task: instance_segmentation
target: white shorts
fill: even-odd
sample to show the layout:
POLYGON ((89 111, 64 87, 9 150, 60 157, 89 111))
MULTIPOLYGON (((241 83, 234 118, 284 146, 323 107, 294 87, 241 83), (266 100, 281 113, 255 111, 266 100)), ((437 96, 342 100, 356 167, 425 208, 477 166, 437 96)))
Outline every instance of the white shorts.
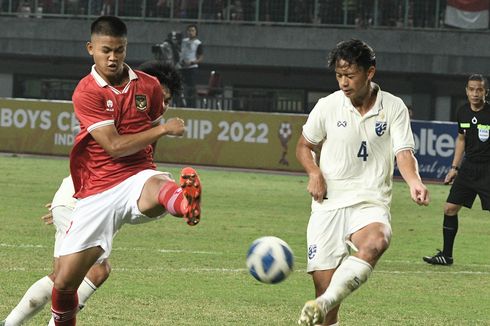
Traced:
POLYGON ((370 224, 376 222, 386 224, 391 230, 390 219, 391 219, 388 207, 365 203, 360 203, 352 206, 337 209, 329 211, 316 211, 311 214, 307 229, 307 272, 311 272, 317 270, 326 270, 336 268, 349 254, 350 243, 349 239, 352 234, 370 224))
POLYGON ((65 206, 57 206, 51 209, 53 217, 53 223, 55 227, 56 231, 55 235, 54 252, 53 256, 57 258, 59 257, 59 251, 63 242, 66 232, 70 224, 71 219, 73 210, 73 208, 65 206))
POLYGON ((101 193, 97 194, 78 200, 72 215, 71 224, 65 235, 58 253, 60 257, 85 250, 89 248, 100 246, 104 251, 97 262, 101 262, 104 259, 108 258, 111 252, 113 238, 122 225, 127 223, 132 224, 137 224, 155 220, 160 218, 167 214, 166 212, 157 218, 151 218, 141 213, 138 208, 137 203, 144 185, 149 178, 155 175, 163 174, 171 181, 170 174, 153 170, 144 170, 130 177, 116 186, 101 193))

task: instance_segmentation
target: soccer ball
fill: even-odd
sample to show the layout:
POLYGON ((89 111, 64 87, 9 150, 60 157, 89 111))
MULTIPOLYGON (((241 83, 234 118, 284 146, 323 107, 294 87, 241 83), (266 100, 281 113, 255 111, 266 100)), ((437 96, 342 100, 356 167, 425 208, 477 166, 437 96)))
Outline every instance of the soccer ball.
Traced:
POLYGON ((263 283, 272 284, 278 283, 286 279, 293 269, 294 258, 292 250, 286 242, 274 236, 266 236, 257 239, 252 243, 248 251, 246 263, 249 271, 254 278, 263 283))

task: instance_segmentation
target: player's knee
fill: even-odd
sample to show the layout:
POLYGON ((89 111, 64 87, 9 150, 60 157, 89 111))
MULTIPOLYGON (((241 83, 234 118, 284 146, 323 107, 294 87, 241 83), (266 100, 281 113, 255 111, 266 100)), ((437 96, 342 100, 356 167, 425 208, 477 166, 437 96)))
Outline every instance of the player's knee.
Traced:
POLYGON ((87 274, 88 279, 97 287, 101 286, 107 279, 109 277, 111 270, 111 266, 107 260, 104 260, 102 263, 94 265, 87 274))
POLYGON ((389 248, 390 242, 390 237, 386 234, 381 233, 376 235, 371 236, 368 241, 359 248, 359 257, 369 262, 375 261, 380 258, 383 253, 389 248))
POLYGON ((103 260, 105 261, 101 264, 103 276, 105 277, 104 280, 105 281, 109 276, 112 270, 112 266, 110 264, 107 260, 103 260))
POLYGON ((78 288, 80 283, 76 283, 76 282, 64 279, 58 276, 57 276, 54 281, 54 288, 55 288, 60 291, 74 291, 78 288))
POLYGON ((453 216, 457 215, 460 209, 460 206, 449 203, 446 203, 444 206, 444 215, 449 216, 453 216))

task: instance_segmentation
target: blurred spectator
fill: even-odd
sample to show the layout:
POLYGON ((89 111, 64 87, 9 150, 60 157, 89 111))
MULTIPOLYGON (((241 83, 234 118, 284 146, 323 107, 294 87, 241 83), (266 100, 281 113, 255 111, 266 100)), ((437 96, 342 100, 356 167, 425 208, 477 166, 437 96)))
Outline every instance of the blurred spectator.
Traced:
POLYGON ((366 1, 362 1, 357 4, 357 16, 355 22, 356 26, 360 28, 366 28, 372 25, 373 24, 373 20, 374 6, 373 0, 364 0, 366 1))
POLYGON ((65 1, 65 13, 71 15, 76 15, 80 13, 80 5, 79 0, 69 0, 65 1))
POLYGON ((171 4, 169 0, 158 0, 158 2, 156 4, 156 15, 159 17, 170 17, 171 8, 171 4))
POLYGON ((224 10, 227 12, 226 17, 230 20, 244 21, 244 11, 241 0, 232 0, 231 2, 230 0, 230 5, 224 10))
POLYGON ((182 43, 180 57, 180 65, 184 86, 184 94, 187 107, 196 107, 196 81, 198 68, 203 59, 203 49, 202 42, 197 38, 198 34, 198 29, 196 25, 192 24, 186 28, 187 37, 182 40, 182 43))
POLYGON ((264 0, 260 2, 260 20, 268 22, 284 22, 284 13, 285 9, 284 5, 285 5, 284 1, 280 0, 264 0))
POLYGON ((290 2, 288 22, 311 23, 313 15, 312 9, 311 2, 306 0, 291 0, 290 2))
POLYGON ((322 24, 343 24, 343 0, 320 0, 319 7, 319 19, 322 24))
POLYGON ((102 4, 102 6, 100 14, 102 16, 106 16, 115 15, 114 0, 104 0, 102 4))
POLYGON ((179 17, 182 18, 189 18, 194 19, 198 18, 199 2, 199 0, 180 0, 180 10, 179 17))
POLYGON ((38 6, 42 8, 42 13, 60 13, 58 12, 60 11, 56 12, 55 9, 54 0, 41 0, 43 1, 38 1, 38 6))
POLYGON ((24 0, 19 2, 19 5, 17 10, 18 14, 17 16, 21 18, 29 18, 31 11, 31 7, 29 1, 24 0))
POLYGON ((223 0, 203 0, 202 5, 202 18, 208 20, 222 20, 223 18, 224 4, 223 0))
POLYGON ((433 28, 437 25, 435 24, 436 16, 436 2, 434 1, 416 0, 412 0, 413 12, 413 27, 424 27, 433 28))

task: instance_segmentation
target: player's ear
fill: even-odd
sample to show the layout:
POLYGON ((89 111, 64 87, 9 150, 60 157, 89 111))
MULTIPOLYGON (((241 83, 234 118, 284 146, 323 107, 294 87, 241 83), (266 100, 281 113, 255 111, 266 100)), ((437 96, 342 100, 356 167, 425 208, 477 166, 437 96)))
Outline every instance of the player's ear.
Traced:
POLYGON ((92 55, 93 55, 94 51, 93 50, 93 46, 92 41, 91 43, 90 41, 86 43, 86 48, 89 54, 92 55))
POLYGON ((367 71, 367 75, 368 79, 369 80, 371 81, 374 77, 376 69, 375 66, 370 66, 367 71))

